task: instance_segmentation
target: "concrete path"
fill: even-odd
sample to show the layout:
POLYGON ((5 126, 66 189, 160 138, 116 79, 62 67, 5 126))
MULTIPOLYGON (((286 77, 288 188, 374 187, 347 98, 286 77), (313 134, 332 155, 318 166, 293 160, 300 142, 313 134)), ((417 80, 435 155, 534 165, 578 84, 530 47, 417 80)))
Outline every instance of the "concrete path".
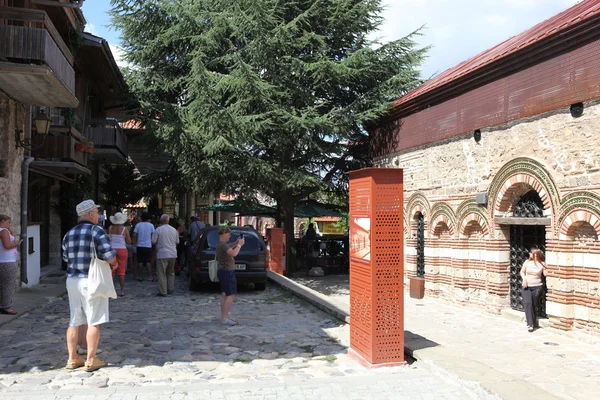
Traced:
MULTIPOLYGON (((418 360, 415 364, 426 361, 466 380, 480 382, 484 388, 507 399, 576 399, 584 400, 600 398, 600 343, 599 338, 579 336, 543 328, 528 334, 524 322, 517 322, 502 316, 489 314, 476 307, 458 305, 437 298, 411 299, 405 292, 405 311, 406 349, 418 360)), ((272 275, 272 279, 294 292, 306 297, 308 301, 321 303, 320 308, 324 310, 334 309, 332 315, 347 319, 349 295, 348 275, 336 275, 314 278, 297 278, 293 282, 285 278, 272 275)))
POLYGON ((232 317, 239 320, 239 326, 225 327, 218 322, 219 296, 212 290, 190 294, 184 276, 176 278, 175 294, 166 298, 156 297, 157 283, 127 280, 127 297, 111 300, 111 322, 102 327, 101 358, 109 363, 109 367, 88 374, 81 370, 69 371, 64 369, 67 356, 64 334, 68 321, 68 303, 65 297, 54 297, 58 291, 64 293, 64 284, 41 285, 30 299, 27 292, 19 292, 14 307, 23 313, 0 327, 0 399, 200 399, 404 399, 497 399, 477 384, 463 380, 426 361, 389 369, 366 370, 346 357, 349 326, 270 283, 264 292, 242 287, 234 304, 232 317))

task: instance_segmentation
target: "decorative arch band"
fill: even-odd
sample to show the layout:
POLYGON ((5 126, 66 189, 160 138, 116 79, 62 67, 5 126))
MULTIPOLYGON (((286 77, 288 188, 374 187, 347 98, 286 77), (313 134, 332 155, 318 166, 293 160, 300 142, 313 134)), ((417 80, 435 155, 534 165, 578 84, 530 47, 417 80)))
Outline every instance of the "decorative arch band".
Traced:
POLYGON ((476 224, 480 226, 486 239, 489 238, 489 227, 484 217, 481 214, 474 212, 469 213, 462 219, 460 227, 460 233, 461 237, 467 236, 467 227, 472 224, 476 224))
POLYGON ((572 237, 571 229, 573 225, 579 222, 585 222, 590 224, 596 231, 600 238, 600 196, 590 192, 582 191, 580 192, 574 192, 570 193, 563 198, 561 205, 561 214, 558 220, 558 232, 560 240, 568 240, 572 237))
POLYGON ((492 210, 497 211, 507 211, 511 205, 510 200, 512 192, 517 188, 519 183, 527 185, 538 192, 544 204, 544 209, 557 210, 560 200, 558 188, 543 164, 530 158, 521 157, 512 160, 505 164, 498 172, 494 178, 488 190, 488 196, 492 203, 492 210))
POLYGON ((431 222, 431 234, 435 236, 439 236, 442 228, 446 226, 451 237, 455 237, 455 225, 447 216, 443 215, 439 215, 431 222))
POLYGON ((426 222, 430 215, 430 206, 428 201, 426 197, 422 194, 417 192, 410 197, 406 206, 407 218, 408 221, 413 221, 418 212, 422 213, 426 222))
POLYGON ((535 177, 527 173, 519 173, 510 177, 501 188, 496 197, 494 207, 494 211, 499 211, 503 212, 510 211, 510 207, 512 206, 512 195, 519 185, 524 185, 536 191, 540 197, 543 203, 545 209, 552 209, 552 202, 546 190, 540 181, 535 177))
POLYGON ((439 236, 440 230, 443 226, 447 226, 449 233, 453 238, 456 232, 456 217, 454 212, 452 208, 448 203, 444 202, 438 202, 433 205, 431 212, 431 231, 432 235, 439 236))
POLYGON ((596 215, 586 210, 575 210, 566 216, 560 227, 560 234, 559 236, 560 240, 570 240, 573 236, 573 231, 571 228, 576 224, 582 222, 590 224, 594 229, 600 238, 600 218, 596 215))

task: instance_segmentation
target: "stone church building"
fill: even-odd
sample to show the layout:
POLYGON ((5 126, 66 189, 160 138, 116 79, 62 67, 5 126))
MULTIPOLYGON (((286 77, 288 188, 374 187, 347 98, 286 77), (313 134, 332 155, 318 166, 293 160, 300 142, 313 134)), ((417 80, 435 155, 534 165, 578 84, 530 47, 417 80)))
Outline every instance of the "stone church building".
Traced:
POLYGON ((396 101, 389 114, 370 129, 373 137, 376 166, 403 168, 405 197, 405 278, 424 277, 426 293, 466 303, 474 303, 493 311, 511 308, 522 311, 520 268, 534 245, 544 250, 549 268, 546 299, 540 312, 546 314, 552 327, 565 330, 578 329, 600 336, 600 108, 600 1, 584 1, 520 34, 438 75, 396 101))

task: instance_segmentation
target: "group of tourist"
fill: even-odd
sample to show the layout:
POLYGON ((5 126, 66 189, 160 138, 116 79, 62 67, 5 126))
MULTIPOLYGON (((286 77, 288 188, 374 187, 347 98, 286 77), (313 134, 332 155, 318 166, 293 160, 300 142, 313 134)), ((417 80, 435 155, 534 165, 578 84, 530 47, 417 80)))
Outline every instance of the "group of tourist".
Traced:
POLYGON ((170 225, 170 217, 165 214, 161 216, 157 227, 152 223, 150 214, 144 212, 140 222, 136 223, 132 231, 128 229, 129 219, 124 213, 118 212, 109 218, 111 225, 108 229, 108 233, 112 247, 117 252, 118 268, 112 273, 119 278, 120 289, 119 296, 125 297, 125 277, 129 266, 132 271, 134 280, 154 282, 158 281, 158 291, 157 296, 166 296, 172 293, 174 286, 175 267, 179 254, 179 250, 181 229, 177 229, 170 225), (156 270, 156 279, 152 272, 156 270), (155 259, 156 268, 153 267, 155 259))
MULTIPOLYGON (((101 324, 109 322, 109 305, 107 297, 87 298, 89 268, 94 257, 107 262, 110 266, 113 276, 119 276, 120 296, 125 296, 125 279, 128 255, 128 245, 136 246, 137 262, 133 277, 141 281, 145 270, 149 280, 153 280, 151 266, 153 245, 156 250, 156 258, 158 282, 158 296, 167 296, 174 291, 174 267, 177 257, 177 247, 180 242, 180 231, 169 224, 169 215, 162 215, 157 229, 150 221, 150 216, 146 213, 135 227, 131 236, 126 226, 127 217, 120 212, 109 218, 112 224, 107 232, 99 223, 99 207, 93 200, 85 200, 77 205, 78 224, 65 235, 62 245, 63 260, 67 262, 67 287, 70 311, 69 326, 65 332, 69 357, 66 366, 67 370, 83 367, 88 373, 108 365, 97 357, 101 324), (86 359, 82 358, 77 351, 80 343, 85 343, 86 359)), ((243 237, 230 244, 231 230, 226 225, 218 229, 219 241, 216 247, 216 259, 219 265, 218 274, 221 291, 221 324, 228 326, 236 325, 237 321, 230 319, 229 315, 237 290, 234 259, 244 244, 243 237)), ((17 277, 17 250, 21 243, 11 229, 11 217, 0 214, 0 314, 18 314, 12 307, 12 297, 17 277)), ((530 259, 522 266, 521 273, 523 281, 523 297, 528 331, 536 329, 536 313, 543 291, 543 277, 547 274, 544 256, 540 249, 532 249, 530 259)), ((190 228, 191 240, 196 240, 204 227, 203 223, 193 220, 190 228)))

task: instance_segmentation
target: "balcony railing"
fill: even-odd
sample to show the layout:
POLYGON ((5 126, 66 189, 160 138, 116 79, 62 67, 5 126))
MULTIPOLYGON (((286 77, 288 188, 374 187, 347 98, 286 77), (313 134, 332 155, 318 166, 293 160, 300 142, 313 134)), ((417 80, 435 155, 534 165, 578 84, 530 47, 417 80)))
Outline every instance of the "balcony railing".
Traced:
POLYGON ((52 161, 62 161, 75 162, 87 168, 88 160, 88 153, 76 149, 77 145, 82 143, 81 140, 71 133, 69 127, 53 126, 50 128, 52 133, 45 138, 38 136, 34 136, 34 146, 42 146, 32 151, 32 156, 38 159, 42 159, 52 161))
MULTIPOLYGON (((13 65, 30 65, 47 66, 70 93, 72 98, 65 102, 64 106, 72 106, 78 102, 74 99, 75 89, 75 73, 73 67, 73 56, 49 18, 45 11, 21 8, 7 7, 0 7, 0 39, 0 58, 6 60, 13 65)), ((37 88, 33 85, 21 85, 21 90, 33 91, 37 88)), ((25 73, 28 71, 12 70, 6 66, 8 73, 25 73)), ((33 66, 31 74, 40 74, 33 66)), ((32 93, 29 97, 35 99, 36 94, 32 93)), ((10 86, 10 82, 5 82, 4 86, 10 86)), ((51 97, 53 93, 47 93, 47 97, 51 97)), ((21 97, 28 97, 23 93, 21 97)))
POLYGON ((86 122, 87 137, 94 143, 94 158, 109 163, 124 163, 127 159, 128 152, 126 136, 118 123, 115 119, 101 119, 99 120, 91 120, 86 122))

